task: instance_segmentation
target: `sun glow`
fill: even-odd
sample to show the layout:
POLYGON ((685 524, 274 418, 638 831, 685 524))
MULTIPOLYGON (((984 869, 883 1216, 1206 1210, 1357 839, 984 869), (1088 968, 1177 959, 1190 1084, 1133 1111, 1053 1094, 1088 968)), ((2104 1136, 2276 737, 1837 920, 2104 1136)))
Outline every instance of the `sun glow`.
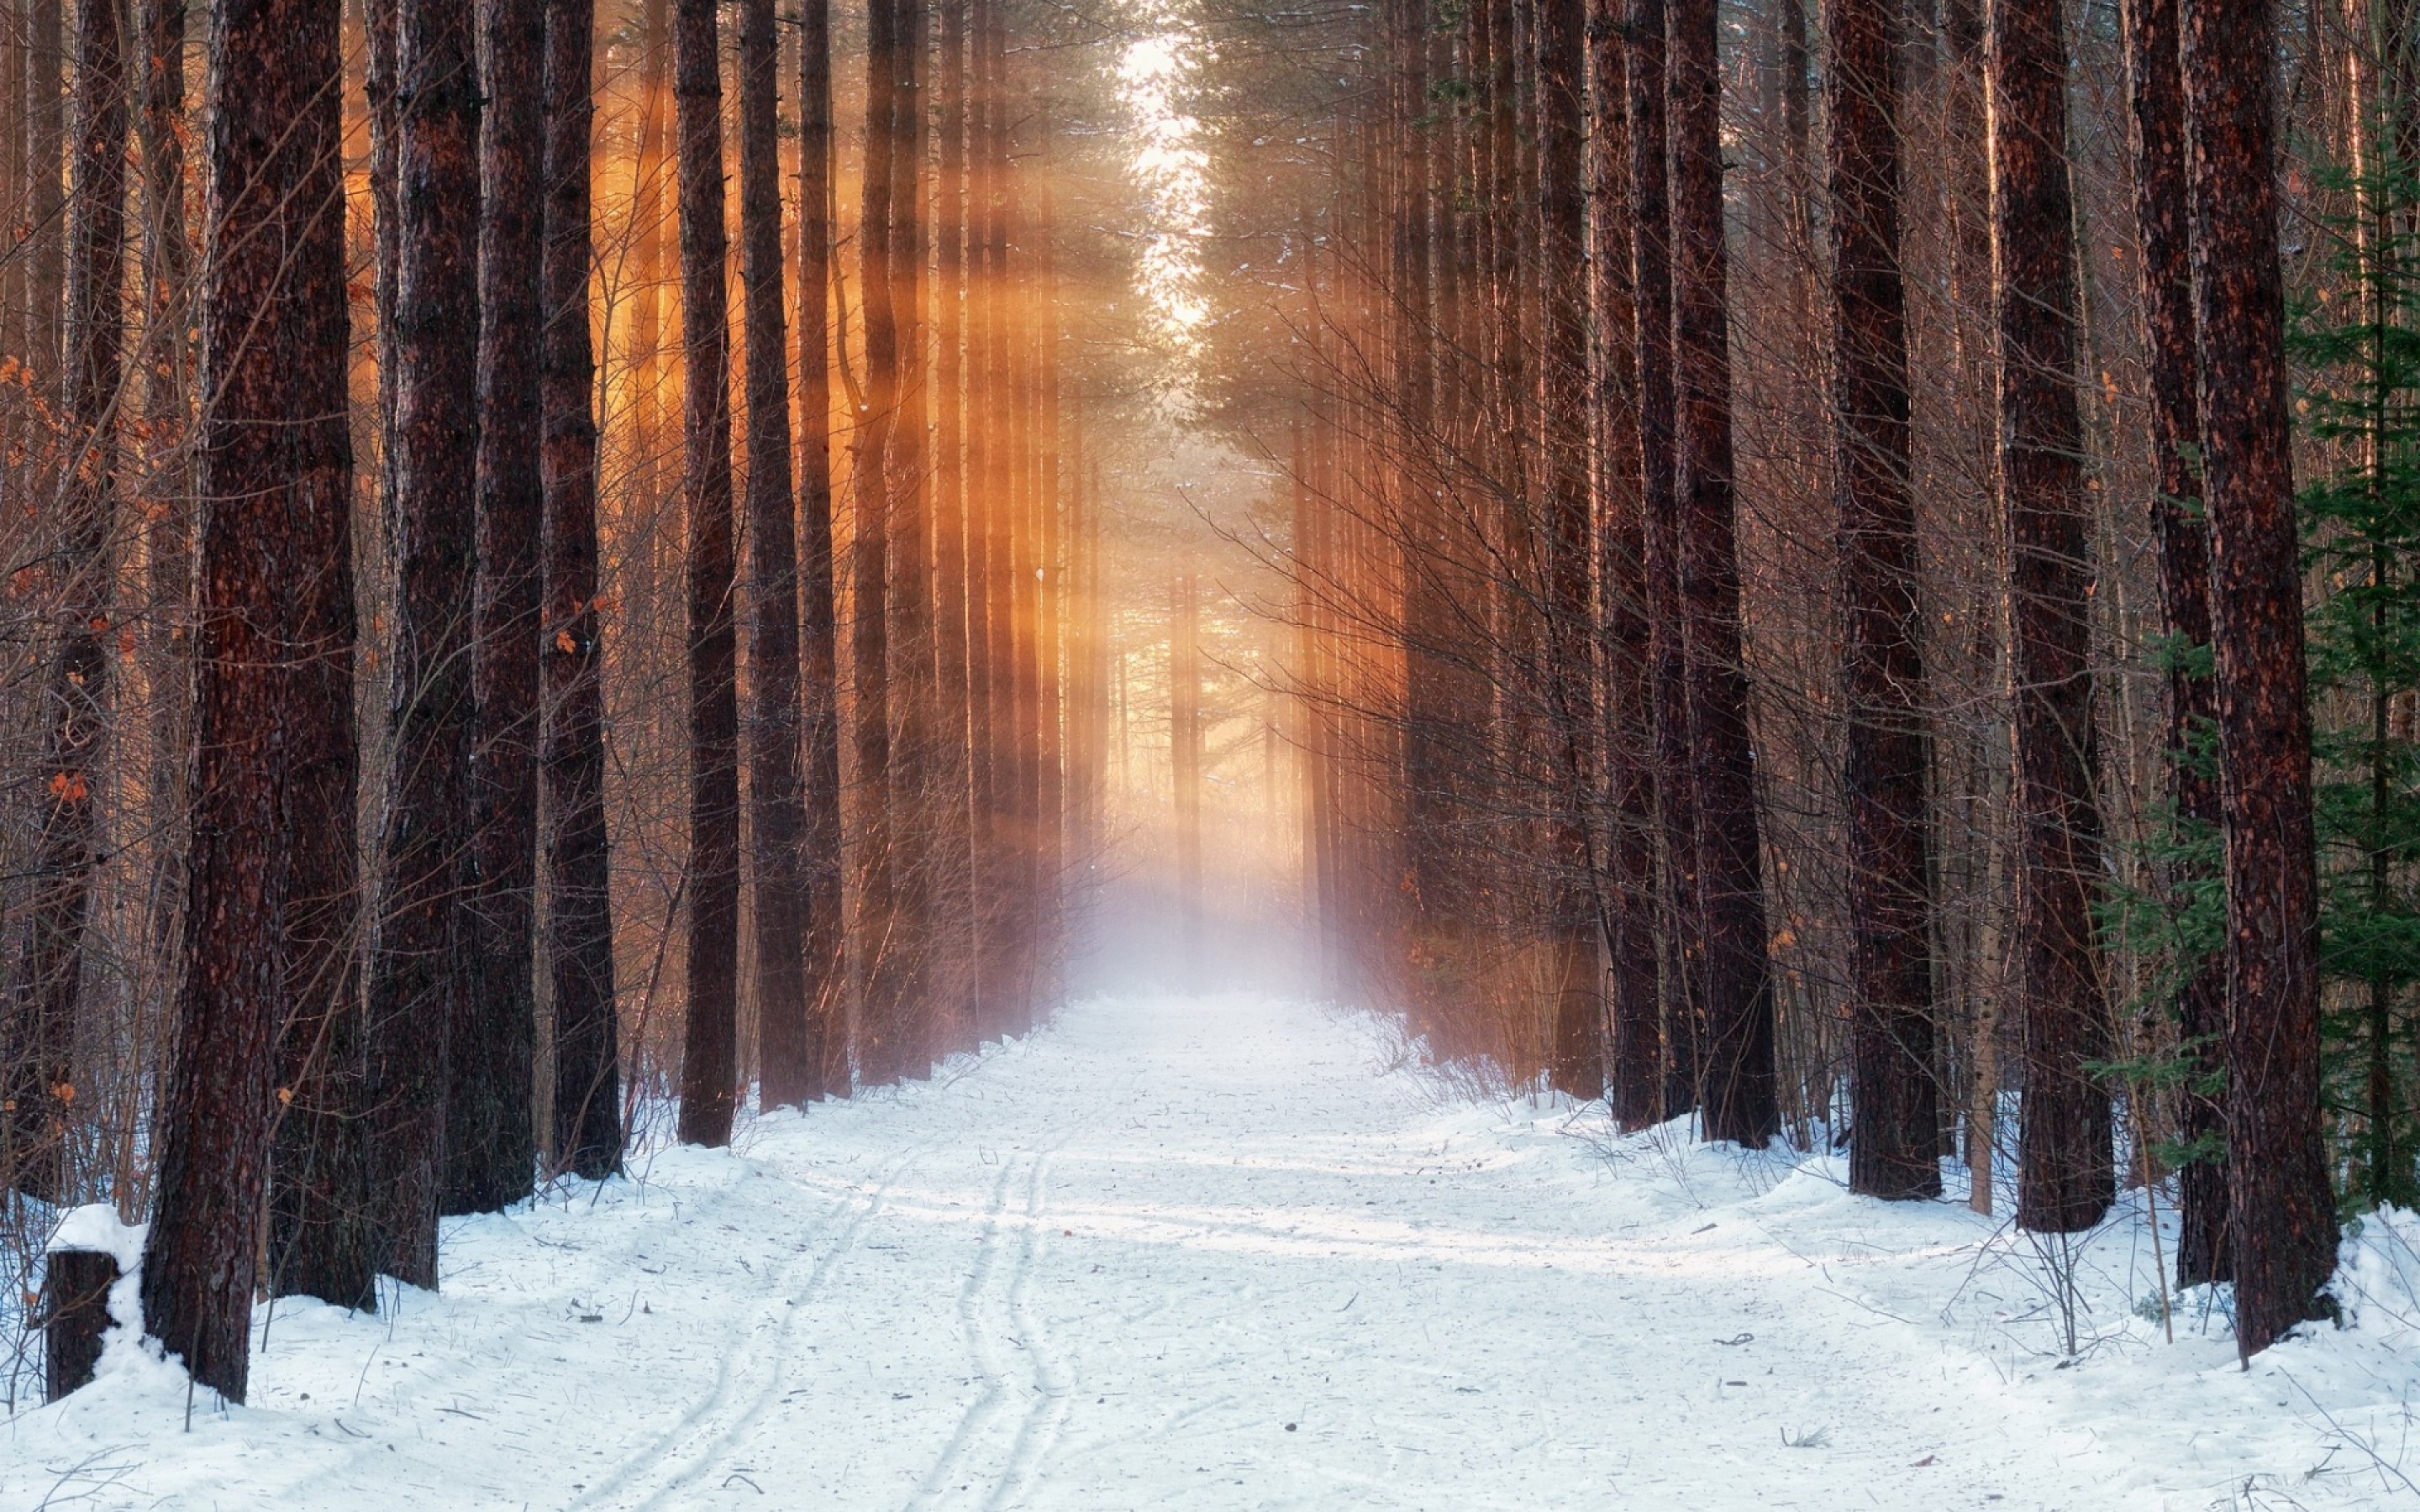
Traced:
POLYGON ((1190 359, 1212 312, 1202 289, 1202 273, 1199 241, 1207 230, 1207 153, 1199 144, 1201 122, 1183 106, 1207 52, 1179 0, 1136 0, 1132 9, 1141 36, 1124 49, 1116 65, 1119 97, 1129 113, 1134 143, 1127 165, 1149 207, 1136 276, 1140 290, 1153 313, 1158 332, 1180 359, 1190 359))

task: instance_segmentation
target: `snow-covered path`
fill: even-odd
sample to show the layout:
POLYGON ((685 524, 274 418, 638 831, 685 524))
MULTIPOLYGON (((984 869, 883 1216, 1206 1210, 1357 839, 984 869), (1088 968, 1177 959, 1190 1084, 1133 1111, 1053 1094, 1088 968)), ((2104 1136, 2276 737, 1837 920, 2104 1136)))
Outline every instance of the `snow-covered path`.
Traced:
MULTIPOLYGON (((2232 1483, 2314 1441, 2258 1374, 2237 1377, 2213 1343, 2158 1379, 2264 1405, 2287 1439, 2165 1419, 2200 1400, 2125 1401, 2148 1383, 2123 1364, 2102 1383, 1941 1319, 1942 1288, 1992 1288, 1962 1210, 1885 1211, 1783 1164, 1590 1141, 1551 1106, 1458 1107, 1382 1061, 1384 1038, 1364 1020, 1242 997, 1079 1002, 1035 1037, 900 1092, 755 1121, 735 1155, 667 1150, 624 1183, 573 1189, 515 1214, 448 1225, 445 1289, 376 1319, 287 1304, 268 1320, 250 1408, 182 1414, 180 1377, 128 1350, 70 1403, 0 1425, 0 1506, 323 1507, 1538 1508, 2160 1507, 2227 1504, 2232 1483)), ((2366 1492, 2331 1475, 2287 1504, 2365 1504, 2366 1492)))

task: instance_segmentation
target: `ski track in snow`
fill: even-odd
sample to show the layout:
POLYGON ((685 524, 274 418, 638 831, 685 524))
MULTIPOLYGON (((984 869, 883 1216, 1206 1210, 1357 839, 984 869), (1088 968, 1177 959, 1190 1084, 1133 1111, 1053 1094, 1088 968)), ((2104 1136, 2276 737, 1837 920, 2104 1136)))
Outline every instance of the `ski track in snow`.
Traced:
POLYGON ((1239 996, 1087 999, 1024 1041, 954 1061, 929 1082, 746 1124, 735 1151, 660 1150, 617 1183, 567 1186, 509 1214, 447 1223, 443 1294, 409 1293, 378 1319, 280 1303, 244 1408, 200 1405, 186 1434, 181 1374, 121 1343, 85 1393, 0 1424, 0 1507, 674 1509, 807 1505, 954 1512, 1051 1508, 2105 1508, 2420 1505, 2369 1455, 2399 1456, 2420 1392, 2420 1333, 2289 1342, 2241 1374, 2223 1336, 2158 1347, 2125 1304, 2149 1260, 2119 1229, 2087 1256, 2097 1345, 2074 1368, 2055 1368, 2041 1275, 2007 1234, 1950 1203, 1890 1206, 1846 1197, 1835 1160, 1754 1156, 1606 1134, 1600 1119, 1539 1099, 1472 1107, 1387 1063, 1388 1033, 1373 1021, 1306 1005, 1239 996))

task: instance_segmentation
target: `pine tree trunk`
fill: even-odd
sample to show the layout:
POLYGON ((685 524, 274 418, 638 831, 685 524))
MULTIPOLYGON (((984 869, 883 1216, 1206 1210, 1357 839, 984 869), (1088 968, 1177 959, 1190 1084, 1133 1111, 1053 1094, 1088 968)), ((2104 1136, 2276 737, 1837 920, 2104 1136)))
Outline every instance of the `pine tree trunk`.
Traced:
POLYGON ((802 706, 806 806, 802 876, 809 891, 804 994, 810 1015, 801 1047, 801 1096, 817 1100, 847 1087, 843 842, 830 444, 830 285, 833 218, 831 74, 829 0, 801 0, 799 285, 800 479, 802 639, 802 706))
POLYGON ((737 1101, 737 1017, 739 824, 734 532, 724 200, 718 16, 715 0, 676 0, 675 61, 684 364, 684 499, 688 541, 688 648, 690 778, 686 976, 688 1000, 677 1136, 687 1145, 727 1145, 737 1101))
POLYGON ((2100 1221, 2114 1196, 2111 1098, 2086 1066, 2109 1057, 2110 1038, 2092 917, 2102 860, 2090 654, 2091 520, 2079 470, 2083 444, 2075 383, 2077 290, 2066 134, 2065 45, 2059 11, 2014 0, 1993 0, 1989 54, 1999 351, 2000 485, 2008 521, 2019 838, 2019 998, 2025 1052, 2017 1223, 2032 1231, 2080 1232, 2100 1221))
POLYGON ((1705 942, 1696 789, 1689 764, 1689 703, 1684 673, 1686 643, 1679 595, 1679 519, 1674 371, 1665 0, 1628 0, 1626 92, 1631 130, 1632 224, 1644 567, 1655 797, 1660 829, 1661 1006, 1664 1041, 1662 1115, 1668 1119, 1699 1107, 1704 1011, 1705 942))
POLYGON ((1743 655, 1732 467, 1731 389, 1714 0, 1673 0, 1668 13, 1667 83, 1670 132, 1678 562, 1689 703, 1690 769, 1700 821, 1699 857, 1706 956, 1702 1097, 1707 1138, 1761 1148, 1777 1132, 1772 988, 1767 964, 1757 775, 1748 715, 1748 680, 1743 655))
POLYGON ((1548 903, 1553 952, 1559 972, 1552 1078, 1558 1089, 1583 1101, 1604 1095, 1606 1031, 1593 892, 1596 868, 1589 829, 1590 791, 1595 780, 1590 587, 1592 528, 1588 347, 1587 201, 1583 175, 1585 34, 1583 0, 1538 0, 1537 20, 1541 277, 1544 298, 1540 374, 1543 400, 1544 506, 1543 585, 1547 596, 1545 685, 1552 781, 1548 903))
POLYGON ((350 641, 317 639, 325 625, 291 617, 297 582, 317 582, 321 605, 349 600, 350 535, 341 110, 341 9, 335 0, 231 1, 212 8, 212 77, 246 80, 247 88, 224 92, 209 118, 207 215, 213 249, 204 265, 198 493, 203 500, 195 630, 194 781, 181 971, 168 1068, 159 1097, 153 1208, 141 1274, 144 1327, 204 1385, 240 1402, 245 1391, 266 1160, 277 1110, 278 1039, 286 1015, 285 974, 300 955, 282 903, 314 869, 291 842, 318 817, 291 754, 331 713, 349 723, 351 696, 333 680, 349 662, 350 641))
POLYGON ((924 1076, 932 1057, 934 988, 936 984, 937 737, 939 719, 927 429, 931 410, 924 347, 923 95, 925 0, 895 0, 897 22, 892 126, 890 271, 898 355, 897 416, 889 433, 891 670, 892 702, 893 882, 897 903, 889 964, 896 973, 888 993, 901 1020, 886 1078, 924 1076))
POLYGON ((443 1212, 496 1211, 530 1194, 534 1184, 536 1009, 534 980, 542 497, 540 412, 544 0, 478 0, 487 83, 480 142, 479 323, 474 690, 478 722, 473 747, 473 885, 462 918, 471 990, 449 1037, 447 1155, 443 1212))
POLYGON ((937 1048, 944 1053, 975 1045, 975 953, 970 748, 970 579, 967 483, 966 316, 967 0, 940 0, 938 59, 938 178, 936 197, 936 275, 933 293, 936 351, 933 389, 938 402, 932 490, 937 574, 936 656, 939 702, 936 738, 934 863, 936 873, 936 1013, 946 1037, 937 1048))
POLYGON ((547 0, 545 42, 546 121, 541 336, 543 631, 541 659, 545 714, 539 774, 547 814, 547 964, 553 1028, 551 1162, 555 1168, 597 1180, 620 1171, 623 1135, 608 838, 604 803, 605 758, 596 483, 597 451, 590 306, 594 0, 547 0))
POLYGON ((866 358, 865 395, 852 433, 852 478, 855 493, 851 555, 853 574, 852 664, 856 798, 861 819, 856 958, 862 1003, 856 1048, 862 1076, 875 1084, 892 1080, 900 1026, 892 983, 895 974, 892 743, 891 734, 889 538, 892 510, 888 453, 898 383, 897 333, 892 302, 891 219, 896 147, 893 130, 899 0, 868 0, 866 116, 859 235, 861 306, 866 358))
MULTIPOLYGON (((2216 832, 2221 822, 2218 784, 2193 749, 2201 732, 2214 729, 2217 699, 2213 681, 2194 671, 2192 651, 2211 642, 2209 531, 2200 508, 2201 480, 2193 459, 2200 445, 2195 322, 2193 302, 2185 106, 2180 61, 2180 0, 2128 0, 2126 23, 2143 320, 2156 492, 2150 514, 2158 551, 2163 628, 2169 639, 2164 749, 2168 798, 2182 826, 2216 832)), ((2175 1280, 2180 1288, 2227 1279, 2232 1270, 2226 1233, 2226 1178, 2224 1161, 2195 1159, 2178 1170, 2180 1232, 2175 1280)), ((2191 968, 2177 995, 2178 1034, 2198 1082, 2224 1072, 2225 962, 2215 954, 2191 968)), ((2195 1142, 2224 1130, 2220 1097, 2191 1083, 2179 1089, 2180 1137, 2195 1142)), ((2163 879, 2171 901, 2211 880, 2182 861, 2163 879)))
POLYGON ((78 1018, 99 834, 96 792, 110 698, 109 636, 118 444, 115 417, 123 371, 122 313, 127 96, 117 10, 108 4, 78 7, 71 211, 68 233, 64 409, 60 411, 61 481, 50 572, 54 617, 50 668, 44 678, 40 716, 44 731, 32 825, 36 831, 26 948, 9 993, 8 1031, 0 1044, 11 1076, 6 1155, 19 1191, 48 1202, 71 1202, 84 1186, 70 1158, 78 1018))
POLYGON ((1828 0, 1825 30, 1831 41, 1829 197, 1832 235, 1835 471, 1843 634, 1841 682, 1846 728, 1847 904, 1849 918, 1853 1191, 1893 1199, 1937 1196, 1941 1189, 1930 930, 1929 805, 1915 507, 1911 489, 1908 353, 1900 254, 1897 10, 1893 0, 1828 0))
POLYGON ((1000 295, 993 242, 997 177, 992 161, 992 124, 996 114, 989 50, 993 12, 989 0, 970 0, 968 96, 965 126, 968 176, 966 246, 966 412, 971 420, 965 435, 967 682, 970 809, 970 895, 972 1040, 977 1044, 999 1036, 1001 1020, 998 915, 997 742, 993 687, 998 654, 993 638, 997 567, 992 553, 998 501, 997 359, 1000 295))
POLYGON ((1652 656, 1645 548, 1634 246, 1635 239, 1627 51, 1620 0, 1591 0, 1588 25, 1592 243, 1590 247, 1594 377, 1593 411, 1599 489, 1598 550, 1601 704, 1607 815, 1603 925, 1610 968, 1607 1100, 1615 1122, 1626 1131, 1644 1127, 1657 1117, 1663 1063, 1658 993, 1654 779, 1649 676, 1652 656))
POLYGON ((985 814, 986 857, 977 865, 986 889, 981 912, 985 1036, 1004 1039, 1014 1032, 1018 1000, 1017 883, 1016 857, 1018 841, 1015 639, 1014 486, 1017 431, 1015 414, 1019 330, 1009 247, 1009 102, 1005 67, 1005 24, 1001 0, 984 0, 978 32, 978 63, 985 109, 984 142, 984 286, 989 291, 985 326, 985 433, 989 459, 983 480, 985 527, 987 694, 985 757, 988 793, 985 814))
MULTIPOLYGON (((320 475, 291 517, 290 562, 281 586, 293 678, 281 741, 287 774, 280 811, 287 851, 280 882, 283 916, 283 1000, 274 1072, 279 1094, 270 1162, 266 1290, 272 1296, 304 1295, 359 1311, 375 1309, 379 1234, 370 1187, 365 1019, 361 993, 362 890, 358 834, 360 761, 354 714, 356 623, 350 449, 344 410, 349 340, 343 226, 345 214, 335 108, 312 103, 306 137, 325 158, 307 162, 308 178, 291 188, 307 222, 299 277, 309 297, 294 312, 309 359, 297 414, 318 418, 305 450, 320 475)), ((236 226, 211 222, 228 239, 244 234, 236 226)))
POLYGON ((2333 1305, 2319 1295, 2334 1271, 2338 1234, 2321 1124, 2319 930, 2308 708, 2279 255, 2273 82, 2273 12, 2267 0, 2185 0, 2182 75, 2190 112, 2193 257, 2220 745, 2226 904, 2227 1177, 2239 1352, 2247 1358, 2333 1305))
MULTIPOLYGON (((163 955, 174 950, 182 865, 178 828, 183 815, 190 726, 187 710, 193 515, 191 462, 194 353, 190 337, 193 255, 187 221, 184 60, 188 11, 184 0, 141 0, 138 23, 144 54, 138 129, 144 165, 144 308, 147 312, 143 407, 146 461, 141 530, 151 604, 145 663, 146 688, 152 711, 148 787, 152 860, 151 902, 154 937, 163 955)), ((8 274, 0 273, 0 350, 7 347, 8 274)), ((0 417, 0 448, 8 444, 6 419, 0 417)), ((0 186, 0 207, 14 202, 8 189, 0 186)))
POLYGON ((1064 870, 1064 781, 1063 656, 1064 560, 1063 556, 1060 286, 1057 261, 1058 224, 1049 150, 1048 114, 1044 114, 1038 195, 1040 201, 1036 255, 1039 265, 1037 409, 1035 424, 1038 448, 1033 510, 1035 537, 1034 756, 1034 886, 1031 896, 1037 913, 1035 983, 1030 1012, 1037 1017, 1048 1007, 1042 997, 1061 959, 1064 870))
POLYGON ((739 19, 741 254, 745 303, 748 471, 751 855, 753 870, 754 990, 763 1106, 797 1105, 807 1100, 811 1086, 806 966, 811 900, 805 872, 807 813, 801 767, 799 599, 792 461, 777 121, 778 57, 773 0, 743 0, 739 19))
POLYGON ((396 228, 394 539, 398 581, 390 717, 393 733, 383 866, 370 978, 373 1193, 383 1207, 380 1269, 413 1286, 436 1287, 437 1230, 446 1129, 449 1030, 464 1018, 470 960, 460 909, 471 879, 474 513, 477 435, 477 271, 480 97, 471 0, 399 0, 396 34, 396 228))

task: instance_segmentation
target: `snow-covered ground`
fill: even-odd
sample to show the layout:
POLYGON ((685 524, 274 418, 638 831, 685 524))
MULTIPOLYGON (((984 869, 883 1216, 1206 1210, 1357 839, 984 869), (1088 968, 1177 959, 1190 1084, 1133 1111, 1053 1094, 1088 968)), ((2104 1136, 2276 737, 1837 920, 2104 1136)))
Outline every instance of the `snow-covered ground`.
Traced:
POLYGON ((443 1294, 410 1294, 377 1319, 287 1304, 261 1314, 250 1406, 189 1403, 179 1372, 118 1343, 93 1388, 0 1425, 0 1508, 1242 1507, 1845 1509, 2418 1506, 2420 1223, 2372 1224, 2355 1254, 2357 1326, 2287 1343, 2239 1373, 2222 1325, 2187 1311, 2173 1348, 2130 1304, 2156 1291, 2144 1226, 2116 1223, 2079 1254, 2082 1357, 2062 1363, 2052 1267, 2024 1240, 1952 1203, 1893 1207, 1847 1197, 1839 1163, 1692 1149, 1666 1131, 1622 1139, 1549 1102, 1457 1105, 1390 1058, 1379 1026, 1303 1004, 1229 997, 1086 1000, 1032 1038, 896 1093, 755 1120, 734 1153, 663 1150, 618 1183, 568 1186, 513 1214, 447 1224, 443 1294))

